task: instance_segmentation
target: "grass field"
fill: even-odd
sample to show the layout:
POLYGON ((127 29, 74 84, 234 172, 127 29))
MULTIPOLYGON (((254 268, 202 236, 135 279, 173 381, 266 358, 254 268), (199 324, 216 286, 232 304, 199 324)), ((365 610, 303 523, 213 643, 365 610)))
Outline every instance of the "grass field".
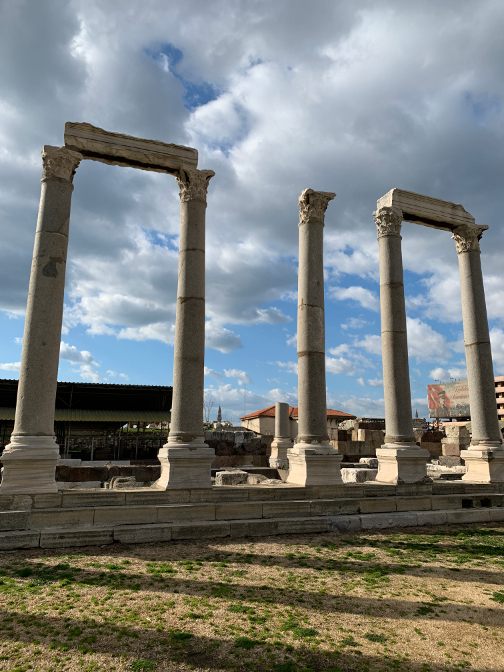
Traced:
POLYGON ((395 670, 420 672, 504 670, 504 525, 491 524, 321 535, 295 535, 255 539, 227 540, 49 550, 41 549, 0 553, 0 670, 21 672, 27 670, 94 672, 100 670, 271 670, 275 672, 357 671, 386 672, 395 670))

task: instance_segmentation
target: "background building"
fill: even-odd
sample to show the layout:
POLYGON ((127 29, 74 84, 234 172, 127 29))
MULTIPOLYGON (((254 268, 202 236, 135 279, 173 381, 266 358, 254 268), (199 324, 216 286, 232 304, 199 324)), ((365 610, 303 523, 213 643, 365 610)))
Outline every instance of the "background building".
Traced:
MULTIPOLYGON (((275 431, 275 405, 244 416, 240 418, 243 426, 252 431, 258 434, 273 436, 275 431)), ((327 425, 328 429, 336 429, 341 421, 355 419, 357 416, 331 409, 327 409, 327 425)), ((290 438, 295 439, 298 433, 298 407, 289 406, 290 430, 290 438)))

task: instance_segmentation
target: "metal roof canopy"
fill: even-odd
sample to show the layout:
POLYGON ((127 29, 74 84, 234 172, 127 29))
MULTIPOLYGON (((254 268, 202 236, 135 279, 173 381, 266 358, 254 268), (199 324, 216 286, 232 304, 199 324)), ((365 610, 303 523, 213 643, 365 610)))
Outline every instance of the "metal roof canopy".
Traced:
MULTIPOLYGON (((58 382, 55 407, 56 411, 56 420, 78 421, 83 420, 105 421, 109 420, 114 421, 121 420, 154 422, 165 421, 171 409, 172 399, 172 386, 127 385, 67 382, 58 382), (63 410, 68 415, 63 418, 63 410), (145 420, 138 415, 146 415, 145 420)), ((15 408, 17 395, 18 381, 12 380, 0 379, 0 408, 4 411, 15 408)))

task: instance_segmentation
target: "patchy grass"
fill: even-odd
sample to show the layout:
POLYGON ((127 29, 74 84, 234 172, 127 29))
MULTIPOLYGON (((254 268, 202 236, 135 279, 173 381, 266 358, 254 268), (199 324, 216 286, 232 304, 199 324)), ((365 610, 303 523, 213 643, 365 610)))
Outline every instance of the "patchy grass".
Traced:
POLYGON ((219 540, 91 548, 0 552, 0 669, 7 671, 81 672, 142 670, 177 671, 183 670, 301 672, 399 672, 502 671, 504 656, 504 525, 464 526, 348 534, 302 535, 239 540, 219 540))

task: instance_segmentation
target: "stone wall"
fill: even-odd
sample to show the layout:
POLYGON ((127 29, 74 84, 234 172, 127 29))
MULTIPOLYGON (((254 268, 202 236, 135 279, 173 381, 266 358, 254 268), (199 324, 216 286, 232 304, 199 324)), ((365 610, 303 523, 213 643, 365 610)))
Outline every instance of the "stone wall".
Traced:
POLYGON ((252 431, 245 430, 240 432, 222 431, 217 431, 205 432, 205 442, 211 447, 215 449, 215 457, 212 463, 212 468, 236 466, 251 464, 257 467, 268 467, 268 457, 271 452, 271 444, 274 436, 257 435, 252 431))
POLYGON ((416 442, 418 446, 428 450, 431 457, 439 457, 442 453, 442 445, 441 440, 445 437, 445 433, 440 430, 429 430, 415 429, 414 432, 416 442))

